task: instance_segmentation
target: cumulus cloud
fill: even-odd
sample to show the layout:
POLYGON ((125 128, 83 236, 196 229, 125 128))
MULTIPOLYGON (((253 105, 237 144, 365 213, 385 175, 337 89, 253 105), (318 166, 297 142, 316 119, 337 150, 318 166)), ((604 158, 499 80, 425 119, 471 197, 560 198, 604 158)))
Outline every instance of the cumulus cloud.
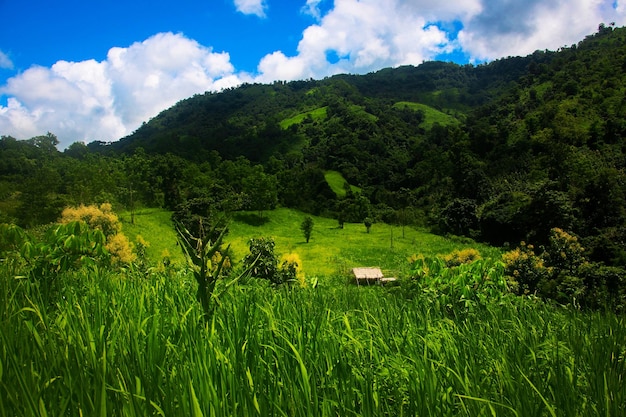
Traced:
MULTIPOLYGON (((538 49, 554 49, 577 42, 597 30, 598 24, 614 22, 619 26, 626 24, 626 0, 430 0, 301 0, 301 12, 315 17, 315 23, 302 31, 296 53, 289 55, 268 45, 267 54, 258 63, 257 74, 251 75, 236 71, 227 52, 217 52, 179 34, 161 33, 125 48, 111 48, 105 61, 59 62, 49 68, 34 66, 9 79, 5 86, 0 86, 0 95, 7 96, 6 105, 0 104, 0 133, 26 139, 50 130, 61 139, 63 147, 77 140, 115 140, 130 133, 142 123, 183 98, 209 90, 214 91, 251 81, 264 82, 325 77, 338 73, 365 73, 386 67, 421 63, 455 51, 475 61, 486 61, 502 57, 528 54, 538 49)), ((264 17, 267 6, 265 0, 233 0, 240 13, 264 17)), ((13 64, 7 55, 0 51, 0 67, 10 68, 13 64)))
MULTIPOLYGON (((422 12, 419 1, 395 0, 335 0, 334 7, 316 24, 305 29, 297 48, 297 55, 289 57, 279 50, 267 55, 260 62, 258 68, 260 81, 283 79, 287 80, 312 77, 316 78, 342 72, 363 73, 386 67, 407 64, 418 64, 439 54, 449 52, 453 46, 446 33, 430 23, 422 12)), ((319 2, 308 1, 306 5, 316 10, 319 2)))
POLYGON ((265 13, 266 5, 264 0, 234 0, 235 8, 240 12, 244 14, 248 14, 255 15, 262 18, 266 17, 265 13))
POLYGON ((309 15, 313 17, 318 20, 322 19, 320 18, 322 13, 320 9, 320 4, 323 0, 307 0, 305 5, 302 7, 301 12, 309 15))
POLYGON ((6 54, 2 51, 0 51, 0 69, 13 69, 13 63, 7 54, 6 54))
POLYGON ((458 36, 461 47, 475 60, 491 60, 500 57, 526 55, 536 50, 555 49, 575 43, 596 30, 599 23, 616 21, 622 25, 626 19, 626 14, 622 3, 611 0, 530 0, 523 2, 512 0, 483 0, 481 9, 463 21, 464 27, 458 36))
POLYGON ((334 0, 334 7, 322 17, 319 5, 322 0, 307 0, 302 11, 317 18, 318 22, 304 30, 295 55, 287 56, 281 51, 275 51, 266 55, 258 65, 259 81, 264 82, 279 79, 317 78, 342 72, 363 73, 385 67, 419 63, 456 51, 470 57, 471 61, 486 61, 508 56, 529 54, 538 49, 554 49, 577 42, 596 30, 598 23, 615 21, 622 25, 626 19, 625 0, 529 0, 523 2, 512 0, 334 0))
POLYGON ((110 49, 106 60, 99 62, 92 60, 77 62, 60 61, 49 68, 35 66, 10 79, 0 92, 8 97, 7 106, 0 106, 0 133, 27 139, 46 131, 54 132, 61 141, 60 147, 65 147, 75 141, 115 140, 130 133, 142 123, 182 99, 209 90, 218 90, 240 84, 244 75, 236 75, 228 53, 217 53, 180 34, 160 33, 142 42, 138 42, 126 48, 117 47, 110 49))

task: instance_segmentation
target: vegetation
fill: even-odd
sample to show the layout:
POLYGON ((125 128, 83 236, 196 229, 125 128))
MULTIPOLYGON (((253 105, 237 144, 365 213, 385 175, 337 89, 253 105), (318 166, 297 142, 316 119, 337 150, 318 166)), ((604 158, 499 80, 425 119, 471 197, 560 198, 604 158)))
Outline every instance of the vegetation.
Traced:
POLYGON ((532 298, 509 294, 503 265, 494 260, 480 260, 450 268, 440 258, 417 256, 399 288, 367 288, 325 281, 316 286, 266 286, 265 280, 240 282, 221 294, 209 320, 194 296, 195 269, 154 270, 147 276, 131 269, 122 273, 104 266, 65 271, 57 275, 57 292, 44 292, 38 282, 21 277, 26 264, 12 249, 3 249, 4 260, 0 266, 0 364, 0 414, 5 415, 274 415, 462 415, 622 415, 625 411, 626 334, 622 316, 557 307, 532 298))
POLYGON ((0 416, 91 415, 364 415, 625 416, 626 332, 623 314, 626 309, 626 90, 626 29, 601 25, 596 33, 571 46, 477 66, 435 62, 384 70, 363 76, 340 75, 320 80, 245 86, 185 99, 115 144, 77 143, 60 153, 53 133, 22 141, 0 137, 0 416), (360 287, 347 284, 351 267, 376 265, 399 285, 360 287))
POLYGON ((308 244, 313 230, 314 224, 313 219, 309 216, 307 216, 303 221, 300 227, 304 235, 307 244, 308 244))

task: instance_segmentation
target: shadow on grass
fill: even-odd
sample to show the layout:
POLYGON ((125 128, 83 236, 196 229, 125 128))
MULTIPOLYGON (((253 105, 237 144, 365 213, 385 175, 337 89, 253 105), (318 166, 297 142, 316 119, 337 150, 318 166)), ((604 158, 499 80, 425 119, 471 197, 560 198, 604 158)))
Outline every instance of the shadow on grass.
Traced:
POLYGON ((261 216, 257 214, 251 213, 238 213, 233 216, 234 220, 244 223, 251 226, 261 226, 269 222, 271 220, 267 217, 261 216))

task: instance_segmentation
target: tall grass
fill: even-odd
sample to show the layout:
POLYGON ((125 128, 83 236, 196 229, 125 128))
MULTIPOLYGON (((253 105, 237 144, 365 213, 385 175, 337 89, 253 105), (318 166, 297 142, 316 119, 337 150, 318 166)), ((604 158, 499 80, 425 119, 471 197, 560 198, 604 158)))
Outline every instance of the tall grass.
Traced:
POLYGON ((347 286, 321 286, 306 289, 284 288, 277 290, 261 282, 232 287, 223 294, 209 324, 202 320, 203 313, 193 296, 196 287, 192 276, 184 271, 171 270, 142 277, 95 270, 67 273, 59 277, 58 293, 42 295, 36 283, 15 276, 19 269, 3 263, 0 268, 0 416, 82 415, 87 416, 250 416, 380 416, 485 416, 621 416, 626 414, 626 328, 623 317, 555 308, 537 301, 506 295, 494 301, 482 300, 471 309, 451 308, 434 292, 347 286))

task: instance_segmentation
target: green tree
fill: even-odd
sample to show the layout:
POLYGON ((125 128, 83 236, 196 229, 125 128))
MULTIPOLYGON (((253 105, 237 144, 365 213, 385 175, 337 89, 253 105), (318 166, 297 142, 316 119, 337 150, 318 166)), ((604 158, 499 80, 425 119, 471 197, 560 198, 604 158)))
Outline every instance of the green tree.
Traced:
POLYGON ((366 228, 367 233, 370 233, 371 227, 373 225, 373 221, 370 217, 366 217, 363 222, 366 228))
POLYGON ((256 278, 266 279, 275 284, 280 284, 281 280, 278 271, 278 260, 274 252, 275 243, 273 239, 269 237, 261 237, 257 238, 253 238, 249 240, 249 253, 244 257, 243 262, 245 268, 250 270, 252 276, 256 278))
POLYGON ((314 222, 312 218, 309 216, 305 217, 305 218, 300 226, 301 231, 302 230, 307 243, 310 243, 309 242, 312 232, 314 226, 314 222))
POLYGON ((242 184, 244 193, 247 197, 246 209, 257 211, 260 217, 262 217, 262 211, 274 209, 278 202, 277 182, 276 177, 265 173, 261 165, 256 165, 253 169, 251 174, 243 180, 242 184))

